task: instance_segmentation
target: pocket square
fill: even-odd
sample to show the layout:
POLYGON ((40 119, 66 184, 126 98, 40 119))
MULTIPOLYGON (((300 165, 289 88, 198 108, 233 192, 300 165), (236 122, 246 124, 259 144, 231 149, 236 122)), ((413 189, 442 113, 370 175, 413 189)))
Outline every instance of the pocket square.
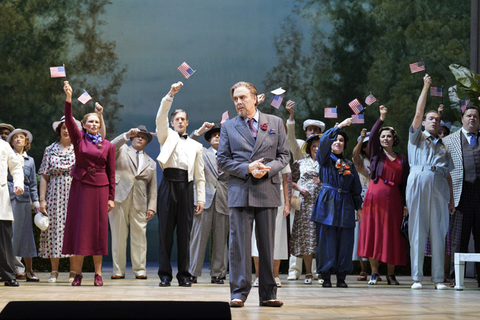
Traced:
POLYGON ((271 129, 269 133, 272 134, 276 134, 276 130, 272 129, 271 129))

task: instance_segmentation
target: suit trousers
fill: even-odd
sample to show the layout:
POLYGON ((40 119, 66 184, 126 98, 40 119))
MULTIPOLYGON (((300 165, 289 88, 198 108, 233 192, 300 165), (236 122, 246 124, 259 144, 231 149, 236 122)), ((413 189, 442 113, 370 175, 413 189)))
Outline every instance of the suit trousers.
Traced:
POLYGON ((273 268, 275 221, 278 208, 244 207, 230 207, 230 248, 229 252, 230 258, 230 283, 231 299, 240 299, 245 302, 251 289, 252 283, 252 267, 251 244, 253 221, 255 220, 256 227, 255 229, 259 254, 259 297, 260 301, 276 299, 276 294, 277 288, 273 274, 273 268))
POLYGON ((317 243, 316 258, 317 256, 317 273, 321 274, 323 279, 330 279, 331 274, 336 274, 338 280, 345 280, 347 274, 349 274, 353 269, 352 257, 354 242, 354 228, 344 228, 326 225, 320 223, 316 223, 317 243))
POLYGON ((194 212, 193 199, 193 181, 188 182, 188 173, 186 170, 171 168, 164 169, 163 178, 159 187, 157 202, 159 241, 159 267, 158 274, 161 279, 165 277, 171 281, 172 279, 172 270, 170 262, 172 249, 174 240, 174 233, 176 228, 178 258, 177 256, 178 271, 176 277, 179 281, 190 278, 189 267, 189 248, 191 231, 194 212))
MULTIPOLYGON (((452 217, 452 223, 454 227, 450 226, 451 248, 451 266, 454 265, 454 253, 456 252, 467 253, 471 234, 473 233, 475 248, 475 253, 480 253, 480 199, 478 195, 480 194, 480 180, 476 179, 475 183, 471 183, 464 181, 460 201, 456 211, 452 217)), ((480 276, 480 263, 475 263, 476 273, 480 276)), ((451 270, 451 279, 454 279, 454 267, 451 270)))
POLYGON ((130 230, 130 255, 132 264, 132 268, 135 276, 146 275, 146 255, 147 249, 146 228, 147 226, 146 213, 135 209, 133 205, 133 188, 130 193, 124 201, 120 203, 116 202, 113 210, 108 212, 112 239, 112 248, 113 274, 125 276, 126 260, 127 239, 130 230))
POLYGON ((206 209, 199 215, 194 215, 191 235, 190 254, 190 265, 189 272, 196 277, 201 276, 205 255, 206 248, 211 234, 212 234, 212 251, 210 276, 223 278, 226 274, 225 253, 225 248, 227 243, 229 228, 229 216, 218 212, 215 206, 215 196, 210 207, 206 209))
POLYGON ((14 263, 15 257, 13 252, 12 237, 13 236, 12 221, 6 220, 0 220, 0 272, 3 281, 14 280, 16 277, 14 269, 15 268, 14 263))

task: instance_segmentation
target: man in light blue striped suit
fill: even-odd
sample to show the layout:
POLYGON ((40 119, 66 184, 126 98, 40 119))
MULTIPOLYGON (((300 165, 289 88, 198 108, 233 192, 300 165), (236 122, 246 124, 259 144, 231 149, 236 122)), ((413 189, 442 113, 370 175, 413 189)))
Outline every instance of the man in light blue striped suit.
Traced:
POLYGON ((260 306, 279 307, 284 303, 276 299, 276 286, 273 274, 273 261, 275 220, 278 208, 281 204, 280 187, 280 181, 278 174, 289 162, 289 155, 284 124, 280 118, 262 113, 257 110, 258 101, 256 88, 250 83, 240 82, 231 87, 231 96, 235 104, 238 116, 224 123, 221 130, 219 149, 217 155, 218 167, 230 175, 228 193, 228 199, 230 219, 230 275, 231 307, 243 307, 251 288, 252 276, 251 249, 251 238, 253 222, 255 219, 256 229, 257 245, 259 252, 259 292, 260 306))

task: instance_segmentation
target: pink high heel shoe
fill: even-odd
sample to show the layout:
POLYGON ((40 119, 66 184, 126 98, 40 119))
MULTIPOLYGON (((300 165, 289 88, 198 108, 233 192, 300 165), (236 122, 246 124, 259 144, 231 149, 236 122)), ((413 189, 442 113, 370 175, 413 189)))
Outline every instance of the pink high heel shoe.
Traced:
POLYGON ((81 284, 81 283, 83 276, 80 274, 76 274, 73 283, 72 281, 72 286, 80 286, 81 284))
POLYGON ((103 286, 103 281, 101 275, 97 274, 95 274, 94 282, 94 286, 103 286))

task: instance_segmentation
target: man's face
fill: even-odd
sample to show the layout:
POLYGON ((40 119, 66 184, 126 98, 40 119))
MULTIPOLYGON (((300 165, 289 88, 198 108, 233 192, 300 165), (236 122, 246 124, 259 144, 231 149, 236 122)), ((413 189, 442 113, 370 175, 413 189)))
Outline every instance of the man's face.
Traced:
POLYGON ((234 90, 233 99, 238 115, 244 118, 251 118, 255 115, 256 111, 256 96, 252 95, 250 91, 245 87, 239 87, 234 90))
POLYGON ((220 132, 216 132, 212 134, 210 139, 209 142, 211 145, 213 149, 218 150, 219 143, 220 139, 220 132))
POLYGON ((0 135, 3 140, 6 141, 6 140, 8 136, 11 132, 9 129, 5 128, 0 128, 0 135))
POLYGON ((321 132, 320 128, 316 126, 312 125, 306 127, 305 133, 307 138, 314 134, 320 134, 321 132))
POLYGON ((472 133, 476 133, 478 131, 479 123, 479 115, 477 110, 475 109, 467 109, 462 117, 462 122, 463 128, 467 131, 472 133))
POLYGON ((437 136, 440 126, 440 118, 438 114, 431 112, 426 115, 426 119, 422 122, 422 124, 425 128, 425 130, 434 136, 437 136))
POLYGON ((144 149, 148 142, 148 138, 146 134, 144 133, 138 133, 137 136, 133 137, 132 140, 132 146, 135 150, 140 151, 144 149))
POLYGON ((178 112, 178 114, 177 112, 172 120, 171 119, 171 124, 175 131, 183 135, 184 134, 185 134, 189 121, 187 120, 187 116, 185 112, 178 112))

